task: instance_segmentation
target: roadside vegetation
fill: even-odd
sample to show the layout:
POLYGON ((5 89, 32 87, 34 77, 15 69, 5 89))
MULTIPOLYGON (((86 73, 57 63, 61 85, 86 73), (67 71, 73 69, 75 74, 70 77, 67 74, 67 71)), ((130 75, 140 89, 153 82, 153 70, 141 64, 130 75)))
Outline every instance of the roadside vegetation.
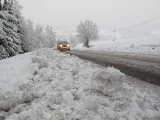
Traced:
POLYGON ((56 38, 56 34, 51 26, 46 26, 45 28, 41 25, 36 25, 34 26, 33 22, 30 20, 24 20, 26 19, 22 16, 21 11, 23 7, 15 0, 4 0, 3 2, 0 0, 0 60, 3 59, 27 52, 35 50, 40 48, 49 47, 53 47, 55 44, 56 38))

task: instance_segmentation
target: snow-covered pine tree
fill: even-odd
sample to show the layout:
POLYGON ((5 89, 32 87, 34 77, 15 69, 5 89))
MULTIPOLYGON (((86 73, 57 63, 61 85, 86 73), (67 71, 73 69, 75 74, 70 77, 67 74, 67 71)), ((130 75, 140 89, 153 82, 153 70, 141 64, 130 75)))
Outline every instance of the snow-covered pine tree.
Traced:
POLYGON ((3 37, 1 44, 7 52, 9 54, 6 56, 10 57, 16 55, 20 53, 23 53, 21 46, 21 35, 17 32, 19 28, 17 27, 17 23, 20 21, 13 16, 8 13, 9 12, 3 11, 5 12, 1 12, 0 14, 3 14, 4 16, 4 18, 0 20, 1 28, 2 28, 1 31, 2 31, 1 33, 2 39, 3 37))
POLYGON ((11 0, 13 3, 13 14, 16 18, 21 19, 22 17, 21 11, 23 7, 21 6, 17 0, 11 0))
MULTIPOLYGON (((19 33, 20 29, 19 24, 20 23, 20 19, 17 18, 13 15, 8 13, 10 12, 8 11, 7 10, 9 8, 8 6, 6 10, 6 5, 7 3, 9 6, 8 1, 4 1, 4 5, 2 6, 5 6, 4 11, 0 11, 0 59, 2 59, 16 55, 20 53, 23 53, 21 42, 22 36, 20 32, 19 33)), ((14 11, 13 9, 13 13, 14 15, 14 11)))
POLYGON ((8 10, 9 14, 13 15, 14 11, 13 6, 13 1, 12 0, 8 0, 8 10))
POLYGON ((11 9, 11 13, 18 19, 19 19, 19 21, 17 25, 19 29, 18 30, 17 32, 21 35, 21 39, 22 43, 21 45, 24 52, 27 52, 32 50, 30 41, 32 41, 29 36, 33 37, 33 33, 31 36, 29 33, 34 31, 30 31, 27 25, 27 22, 26 22, 24 17, 23 17, 21 13, 21 9, 23 8, 19 3, 17 0, 10 0, 12 3, 13 4, 11 9), (13 14, 12 12, 13 10, 13 14))
POLYGON ((4 0, 3 7, 3 11, 8 11, 8 1, 6 0, 4 0))
POLYGON ((2 11, 2 4, 1 0, 0 1, 0 11, 2 11))

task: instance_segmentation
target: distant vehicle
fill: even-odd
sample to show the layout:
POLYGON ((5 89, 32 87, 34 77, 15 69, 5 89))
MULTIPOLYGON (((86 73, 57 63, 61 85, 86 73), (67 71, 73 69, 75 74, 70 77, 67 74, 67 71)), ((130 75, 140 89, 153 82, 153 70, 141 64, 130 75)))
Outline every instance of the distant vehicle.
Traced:
POLYGON ((69 42, 65 41, 61 41, 57 42, 57 50, 63 51, 61 50, 66 50, 70 51, 70 46, 69 42))

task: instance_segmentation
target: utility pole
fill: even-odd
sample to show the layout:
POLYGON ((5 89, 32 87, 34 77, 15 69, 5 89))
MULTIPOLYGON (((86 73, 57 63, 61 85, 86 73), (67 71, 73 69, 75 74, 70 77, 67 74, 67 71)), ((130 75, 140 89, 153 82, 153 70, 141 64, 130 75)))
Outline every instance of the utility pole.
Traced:
POLYGON ((115 31, 114 29, 114 34, 113 41, 115 41, 115 31))

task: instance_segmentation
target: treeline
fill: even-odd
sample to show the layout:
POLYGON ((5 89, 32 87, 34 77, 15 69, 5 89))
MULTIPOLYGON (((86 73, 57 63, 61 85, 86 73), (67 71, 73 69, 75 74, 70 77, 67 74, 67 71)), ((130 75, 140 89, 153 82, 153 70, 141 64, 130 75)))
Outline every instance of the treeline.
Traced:
POLYGON ((22 53, 34 50, 39 48, 46 47, 52 47, 55 43, 55 32, 53 32, 52 27, 48 26, 46 26, 45 31, 42 25, 36 25, 34 28, 33 22, 30 20, 26 21, 22 15, 21 16, 21 12, 22 6, 15 0, 4 0, 3 4, 1 0, 0 1, 0 59, 2 59, 14 56, 18 54, 22 54, 22 53))
POLYGON ((23 26, 22 31, 23 36, 22 38, 22 42, 24 51, 31 51, 41 48, 47 48, 45 47, 49 48, 52 47, 56 45, 56 34, 57 33, 53 32, 53 28, 49 26, 46 26, 45 28, 41 25, 40 24, 34 25, 34 23, 30 20, 25 21, 24 19, 23 23, 22 28, 23 26))

